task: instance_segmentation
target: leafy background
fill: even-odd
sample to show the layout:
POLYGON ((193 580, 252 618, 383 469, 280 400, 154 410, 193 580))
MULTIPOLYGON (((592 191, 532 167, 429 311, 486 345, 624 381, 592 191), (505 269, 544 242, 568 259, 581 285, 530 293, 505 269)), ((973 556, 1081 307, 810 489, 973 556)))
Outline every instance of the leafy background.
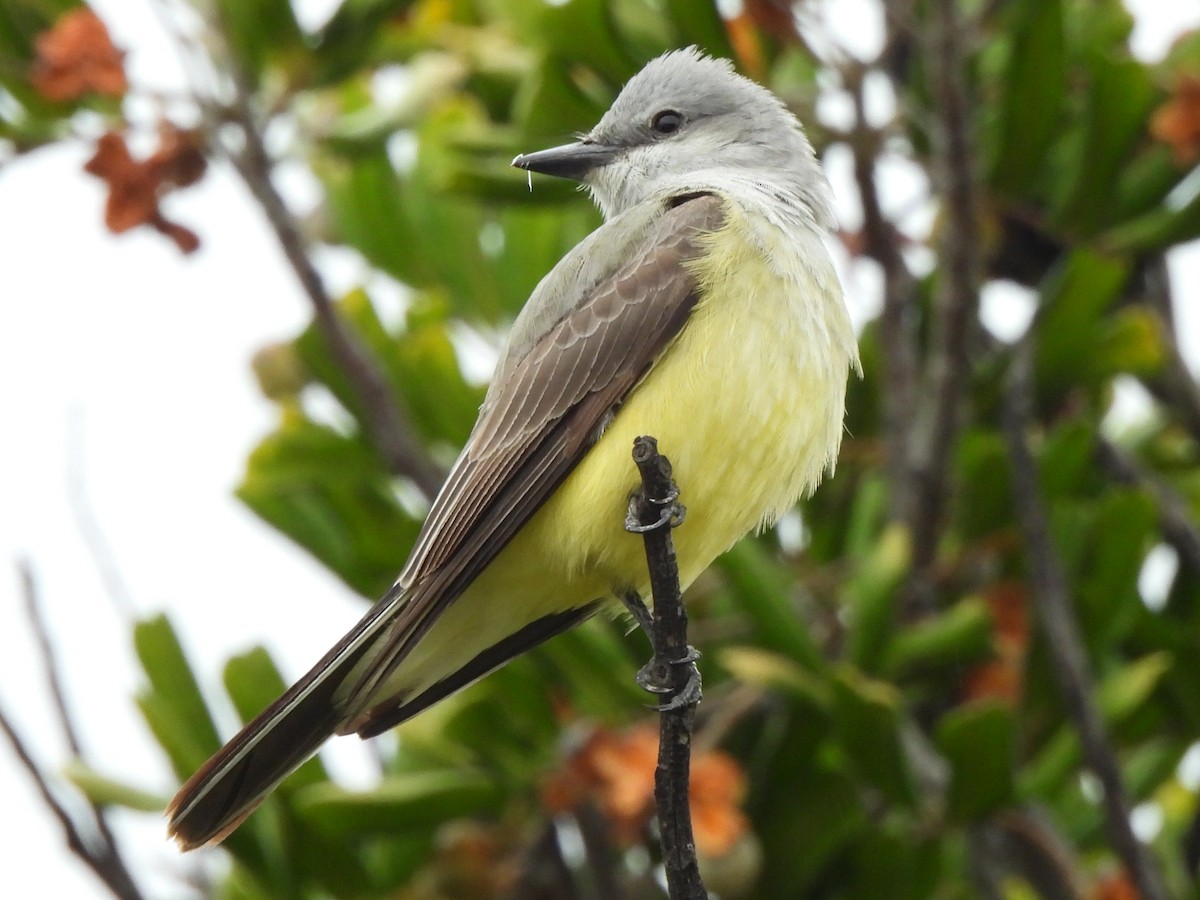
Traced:
MULTIPOLYGON (((332 285, 328 248, 348 248, 373 271, 338 291, 309 286, 313 323, 255 356, 254 370, 276 420, 247 458, 238 498, 366 599, 390 582, 418 525, 422 491, 463 440, 482 392, 470 359, 494 343, 539 276, 598 219, 570 188, 539 182, 533 194, 506 166, 512 155, 592 124, 624 80, 661 49, 696 42, 774 87, 808 123, 830 166, 851 161, 862 222, 839 235, 865 282, 879 281, 879 307, 862 306, 865 379, 853 386, 840 473, 779 530, 736 547, 691 593, 695 640, 706 654, 699 818, 710 885, 727 897, 1196 896, 1196 773, 1184 763, 1197 738, 1197 453, 1200 401, 1179 352, 1165 252, 1200 234, 1200 42, 1184 34, 1160 64, 1129 55, 1130 15, 1116 0, 890 4, 886 47, 866 63, 832 45, 808 7, 749 1, 729 20, 705 3, 346 0, 315 30, 303 30, 285 0, 213 3, 200 17, 164 2, 190 63, 192 95, 172 97, 112 82, 115 59, 93 35, 64 49, 64 73, 38 38, 79 4, 46 0, 0 2, 0 138, 14 160, 68 141, 111 145, 90 167, 109 185, 108 227, 155 229, 185 252, 221 222, 176 219, 164 197, 184 196, 208 159, 237 171, 300 272, 312 258, 332 285), (300 220, 279 212, 264 166, 313 174, 300 220), (1115 395, 1136 392, 1149 412, 1126 426, 1109 414, 1115 395), (986 327, 983 298, 1009 297, 1008 328, 986 327), (69 93, 82 46, 100 79, 69 93), (916 184, 906 205, 894 201, 889 166, 916 184), (1158 580, 1139 579, 1150 556, 1160 560, 1158 580), (1149 848, 1130 843, 1130 810, 1149 848), (882 95, 887 114, 865 114, 882 95)), ((362 793, 330 781, 320 761, 306 766, 226 846, 228 857, 175 864, 209 894, 228 897, 387 896, 653 896, 654 835, 645 822, 643 703, 628 677, 646 654, 640 639, 602 620, 557 640, 411 725, 380 753, 378 786, 362 793)), ((147 616, 133 629, 143 721, 177 775, 186 776, 217 744, 216 685, 199 686, 171 618, 147 616)), ((62 779, 43 768, 86 834, 96 827, 82 808, 160 810, 163 784, 113 778, 78 758, 62 779)), ((270 656, 256 649, 228 661, 222 689, 246 718, 283 685, 270 656)), ((145 889, 126 884, 101 830, 89 851, 110 889, 126 897, 145 889)))

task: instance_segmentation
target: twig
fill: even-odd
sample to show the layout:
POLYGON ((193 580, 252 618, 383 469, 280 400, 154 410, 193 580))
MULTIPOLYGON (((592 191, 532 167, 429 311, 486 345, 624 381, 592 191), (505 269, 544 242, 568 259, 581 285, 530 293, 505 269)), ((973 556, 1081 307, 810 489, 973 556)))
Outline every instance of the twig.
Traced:
MULTIPOLYGON (((70 850, 103 882, 113 895, 124 900, 141 900, 142 896, 125 864, 116 840, 109 827, 103 810, 89 801, 96 834, 86 837, 80 826, 56 797, 47 779, 5 711, 0 707, 0 726, 19 761, 33 782, 45 805, 60 823, 70 850)), ((80 741, 67 707, 55 654, 41 615, 32 571, 26 562, 18 563, 26 609, 42 656, 45 673, 60 724, 69 748, 74 756, 81 757, 80 741)))
POLYGON ((917 421, 909 450, 914 494, 908 522, 913 541, 913 598, 920 603, 928 570, 934 559, 948 490, 949 455, 960 428, 969 370, 972 329, 978 303, 980 269, 975 160, 970 138, 971 119, 958 0, 938 0, 933 9, 932 88, 938 152, 934 156, 934 175, 945 211, 939 250, 940 276, 934 302, 926 402, 917 421))
POLYGON ((658 453, 656 439, 644 435, 634 440, 633 457, 643 480, 641 489, 631 500, 626 529, 642 534, 645 545, 653 602, 652 615, 634 592, 623 598, 652 643, 654 657, 639 674, 638 681, 645 688, 667 698, 660 708, 659 750, 655 781, 655 803, 659 823, 669 897, 673 900, 704 900, 708 896, 699 872, 689 804, 690 756, 696 705, 700 698, 699 674, 694 665, 697 656, 687 642, 687 615, 683 606, 671 528, 682 522, 685 510, 678 502, 679 492, 672 479, 670 461, 658 453))
POLYGON ((854 173, 863 213, 863 252, 881 266, 883 277, 883 305, 879 330, 885 381, 888 386, 882 397, 884 432, 893 518, 905 522, 912 522, 912 483, 908 476, 912 411, 916 407, 917 343, 914 326, 916 283, 898 248, 898 233, 883 212, 876 180, 876 165, 880 142, 879 135, 870 128, 866 119, 864 90, 865 70, 861 64, 852 64, 844 69, 844 78, 854 100, 856 119, 854 127, 848 137, 854 154, 854 173))
POLYGON ((1103 468, 1117 481, 1146 491, 1153 499, 1157 508, 1159 526, 1168 543, 1174 548, 1185 566, 1200 576, 1200 530, 1192 520, 1187 502, 1158 478, 1140 468, 1133 459, 1107 440, 1100 439, 1097 448, 1097 458, 1103 468))
POLYGON ((1109 839, 1137 885, 1142 900, 1166 900, 1162 879, 1147 848, 1134 835, 1130 820, 1131 806, 1114 749, 1107 734, 1107 728, 1093 700, 1094 686, 1079 628, 1071 604, 1069 584, 1053 542, 1039 489, 1035 461, 1025 433, 1032 418, 1031 358, 1032 346, 1028 339, 1019 345, 1010 370, 1003 412, 1003 426, 1009 446, 1014 503, 1026 546, 1032 602, 1046 636, 1049 654, 1062 694, 1067 717, 1078 733, 1086 763, 1099 780, 1103 790, 1103 808, 1109 839))
POLYGON ((81 412, 68 418, 68 431, 66 478, 68 502, 78 530, 91 557, 107 594, 120 615, 131 622, 136 616, 133 594, 123 576, 114 551, 89 502, 86 480, 85 441, 85 430, 81 412))
POLYGON ((574 881, 570 867, 564 859, 558 835, 558 826, 554 820, 547 820, 538 837, 526 851, 521 859, 518 873, 503 896, 507 900, 547 900, 553 898, 574 896, 574 881))
POLYGON ((1200 440, 1200 389, 1181 352, 1175 320, 1173 294, 1165 257, 1159 256, 1148 261, 1144 270, 1144 295, 1147 305, 1157 313, 1164 333, 1165 357, 1163 371, 1158 377, 1147 379, 1146 385, 1156 397, 1173 411, 1182 425, 1196 440, 1200 440))
POLYGON ((43 665, 45 679, 50 691, 58 720, 68 747, 73 756, 82 757, 81 744, 67 706, 55 650, 41 613, 36 583, 31 567, 27 560, 18 560, 17 566, 20 579, 26 615, 34 635, 43 665))
POLYGON ((230 114, 242 132, 243 145, 239 152, 229 152, 232 164, 261 207, 285 255, 313 308, 317 324, 327 342, 331 353, 345 374, 361 406, 361 420, 374 446, 391 472, 409 478, 429 500, 435 496, 443 480, 443 473, 429 458, 415 437, 415 433, 379 364, 357 337, 340 319, 322 278, 311 259, 307 245, 293 217, 271 179, 272 164, 266 150, 262 134, 251 108, 251 90, 244 79, 235 75, 236 95, 230 114))

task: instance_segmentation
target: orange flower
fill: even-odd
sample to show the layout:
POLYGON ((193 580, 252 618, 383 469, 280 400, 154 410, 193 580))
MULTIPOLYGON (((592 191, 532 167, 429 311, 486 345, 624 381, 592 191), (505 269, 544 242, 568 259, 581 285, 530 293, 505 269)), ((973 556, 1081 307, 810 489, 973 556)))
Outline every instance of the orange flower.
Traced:
POLYGON ((995 658, 980 664, 969 671, 964 680, 963 695, 969 700, 996 698, 1014 705, 1018 702, 1022 688, 1024 667, 1029 641, 1028 591, 1025 585, 1014 580, 995 584, 983 595, 993 619, 995 658))
POLYGON ((1151 135, 1170 147, 1176 162, 1181 166, 1187 166, 1200 160, 1200 77, 1192 75, 1178 75, 1173 96, 1156 110, 1152 116, 1149 128, 1151 135))
POLYGON ((1140 894, 1125 872, 1105 876, 1094 884, 1090 895, 1093 900, 1139 900, 1140 894))
MULTIPOLYGON (((593 802, 607 819, 617 840, 628 845, 637 841, 654 811, 654 785, 658 748, 657 727, 649 724, 618 732, 597 728, 568 760, 564 769, 544 781, 541 802, 549 812, 557 814, 575 809, 587 802, 593 802)), ((736 759, 719 750, 694 753, 691 766, 690 793, 694 835, 699 853, 716 857, 728 852, 748 829, 748 822, 740 807, 746 791, 745 778, 736 759)))
POLYGON ((31 76, 32 86, 47 99, 60 102, 74 100, 90 93, 119 97, 124 95, 128 87, 123 65, 124 53, 115 47, 104 24, 91 9, 82 6, 63 15, 53 27, 37 36, 35 41, 36 59, 31 76))
POLYGON ((117 132, 108 132, 98 140, 95 154, 85 165, 85 171, 104 180, 109 189, 105 212, 105 225, 114 233, 119 234, 141 225, 149 225, 173 240, 183 253, 192 253, 199 247, 199 237, 189 229, 166 218, 159 208, 160 198, 173 189, 195 183, 205 171, 206 162, 199 148, 197 136, 164 122, 160 127, 160 142, 155 152, 145 160, 136 160, 130 152, 124 136, 117 132))

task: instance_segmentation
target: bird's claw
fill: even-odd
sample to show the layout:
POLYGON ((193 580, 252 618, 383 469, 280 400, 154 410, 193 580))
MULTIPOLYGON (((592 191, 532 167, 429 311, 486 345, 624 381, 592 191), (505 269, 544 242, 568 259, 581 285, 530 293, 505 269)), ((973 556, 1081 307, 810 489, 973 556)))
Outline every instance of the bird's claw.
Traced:
POLYGON ((686 507, 678 502, 679 492, 673 486, 667 497, 661 499, 649 498, 645 501, 660 508, 659 519, 649 524, 642 524, 638 511, 642 499, 640 491, 631 496, 625 522, 626 531, 641 534, 667 526, 674 528, 682 524, 686 517, 686 507))
POLYGON ((646 691, 656 694, 675 694, 663 704, 651 707, 661 712, 673 710, 697 704, 701 700, 702 690, 702 682, 700 673, 695 663, 700 657, 699 651, 689 645, 683 657, 673 660, 664 660, 657 655, 638 671, 636 678, 637 683, 646 691), (682 688, 676 689, 672 683, 671 667, 683 665, 689 668, 687 681, 682 688))

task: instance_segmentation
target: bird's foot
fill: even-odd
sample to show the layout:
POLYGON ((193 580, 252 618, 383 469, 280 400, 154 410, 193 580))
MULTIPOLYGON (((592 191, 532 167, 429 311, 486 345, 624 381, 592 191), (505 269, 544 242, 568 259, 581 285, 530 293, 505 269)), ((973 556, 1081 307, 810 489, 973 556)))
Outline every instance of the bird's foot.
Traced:
POLYGON ((675 660, 664 659, 657 654, 637 673, 636 682, 646 691, 656 694, 675 694, 670 699, 654 708, 660 713, 698 704, 702 696, 702 679, 698 668, 695 663, 700 657, 700 653, 689 645, 684 656, 675 660), (682 687, 675 687, 676 679, 672 670, 677 666, 687 666, 687 680, 682 687))
POLYGON ((641 534, 667 526, 674 528, 682 524, 686 517, 686 507, 678 502, 679 493, 673 486, 667 497, 661 499, 645 498, 640 488, 630 497, 625 523, 626 530, 632 533, 641 534), (648 524, 642 524, 639 510, 643 502, 660 508, 659 519, 648 524))

